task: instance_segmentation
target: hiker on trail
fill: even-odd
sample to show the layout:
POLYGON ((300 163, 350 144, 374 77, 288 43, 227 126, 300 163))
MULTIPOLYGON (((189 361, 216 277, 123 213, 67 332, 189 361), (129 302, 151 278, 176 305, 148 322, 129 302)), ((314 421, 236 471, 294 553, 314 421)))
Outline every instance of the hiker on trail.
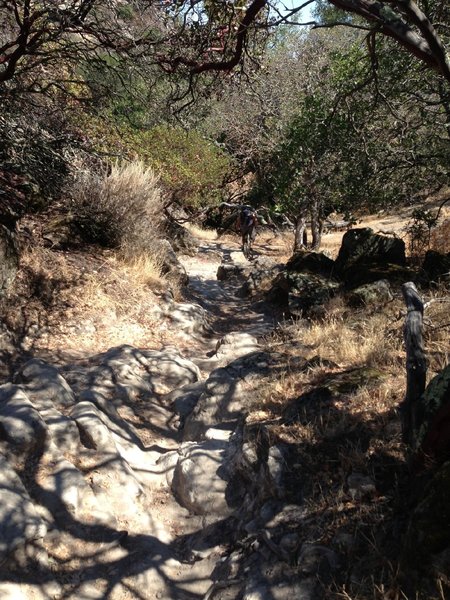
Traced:
POLYGON ((250 206, 243 206, 236 221, 236 228, 242 237, 242 250, 246 258, 250 258, 251 250, 251 246, 256 236, 257 216, 256 211, 250 206))

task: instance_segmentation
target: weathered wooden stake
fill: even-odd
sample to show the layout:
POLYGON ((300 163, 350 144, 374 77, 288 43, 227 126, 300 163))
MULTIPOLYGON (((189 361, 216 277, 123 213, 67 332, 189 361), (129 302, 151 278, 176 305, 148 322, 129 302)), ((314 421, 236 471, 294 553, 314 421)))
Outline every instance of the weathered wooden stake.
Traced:
POLYGON ((423 314, 424 306, 414 282, 408 282, 402 285, 402 291, 407 309, 407 314, 404 327, 404 337, 406 348, 406 364, 407 378, 405 399, 401 406, 403 441, 411 446, 413 445, 416 422, 417 406, 425 389, 427 365, 423 345, 423 314))

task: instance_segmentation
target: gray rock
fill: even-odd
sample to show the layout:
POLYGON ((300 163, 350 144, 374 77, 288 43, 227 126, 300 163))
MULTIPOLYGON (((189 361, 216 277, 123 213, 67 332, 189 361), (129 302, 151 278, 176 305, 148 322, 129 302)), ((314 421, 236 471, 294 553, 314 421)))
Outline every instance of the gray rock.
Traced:
POLYGON ((171 390, 187 384, 197 382, 201 376, 199 368, 191 361, 184 358, 176 352, 166 351, 154 351, 149 350, 141 352, 145 358, 146 368, 150 374, 153 384, 158 383, 171 390))
POLYGON ((169 241, 167 240, 160 240, 160 246, 163 251, 162 274, 182 285, 187 285, 189 279, 185 269, 179 260, 169 241))
POLYGON ((342 273, 358 265, 370 262, 370 263, 387 264, 385 263, 396 264, 402 266, 406 265, 405 250, 405 244, 402 239, 376 234, 369 228, 357 228, 349 231, 344 234, 341 247, 337 258, 335 264, 337 271, 342 273))
POLYGON ((442 557, 447 564, 442 573, 448 572, 448 565, 450 546, 450 506, 448 500, 450 492, 450 460, 439 467, 426 484, 419 497, 416 505, 409 516, 409 522, 404 541, 405 555, 413 565, 423 569, 431 563, 435 563, 442 557))
POLYGON ((212 515, 219 517, 226 517, 232 513, 232 509, 228 504, 226 498, 226 490, 228 483, 223 477, 224 473, 223 464, 227 459, 228 443, 220 440, 207 440, 200 443, 185 443, 180 448, 180 457, 176 466, 172 483, 172 490, 179 502, 195 514, 212 515))
POLYGON ((334 261, 322 253, 306 251, 301 251, 293 255, 286 264, 286 268, 288 272, 305 273, 320 275, 324 277, 331 277, 334 269, 334 261))
POLYGON ((167 219, 165 222, 165 230, 172 247, 176 252, 180 252, 186 254, 193 255, 197 253, 199 243, 198 239, 194 237, 190 231, 175 221, 167 219))
POLYGON ((358 287, 354 289, 348 294, 347 301, 350 306, 382 305, 393 300, 393 296, 391 288, 387 280, 381 279, 381 280, 358 287))
POLYGON ((17 548, 35 540, 41 539, 46 535, 47 529, 44 522, 37 513, 22 482, 5 457, 0 454, 0 561, 17 548))
POLYGON ((450 411, 450 365, 448 365, 429 382, 421 399, 410 409, 413 413, 411 421, 414 425, 412 445, 420 461, 420 455, 432 457, 439 462, 447 459, 450 455, 450 438, 449 433, 450 411))
POLYGON ((376 493, 376 488, 375 484, 371 478, 360 473, 353 473, 348 476, 347 481, 349 492, 353 500, 358 500, 364 498, 368 498, 373 497, 376 493))
POLYGON ((80 446, 80 438, 78 429, 75 422, 70 418, 64 415, 55 408, 46 408, 39 411, 48 428, 50 441, 53 442, 53 447, 58 449, 58 453, 76 453, 80 446))
POLYGON ((171 487, 173 480, 175 467, 176 467, 179 460, 179 452, 175 450, 170 452, 165 453, 158 459, 156 463, 158 467, 158 472, 165 474, 166 481, 168 486, 171 487))
POLYGON ((216 356, 221 362, 234 360, 249 353, 255 352, 261 349, 256 337, 244 332, 233 332, 226 335, 219 339, 216 345, 216 356))
POLYGON ((312 316, 317 307, 321 307, 337 294, 341 287, 339 283, 333 280, 314 274, 290 272, 287 276, 289 288, 288 299, 288 308, 291 315, 299 317, 306 316, 312 316))
POLYGON ((40 359, 34 358, 26 363, 20 370, 17 375, 17 379, 20 383, 24 383, 30 396, 35 401, 40 401, 48 407, 48 402, 56 404, 65 408, 69 408, 75 404, 75 397, 73 392, 69 385, 56 368, 40 359))
MULTIPOLYGON (((296 504, 288 504, 277 509, 276 513, 266 522, 266 528, 272 535, 278 530, 283 530, 290 527, 298 529, 304 521, 306 514, 306 509, 296 504)), ((271 502, 266 505, 267 506, 266 511, 272 506, 271 502)))
POLYGON ((356 539, 355 541, 355 535, 344 531, 337 531, 332 540, 333 545, 340 551, 349 552, 355 548, 356 539))
POLYGON ((295 552, 298 547, 300 542, 300 535, 294 532, 284 534, 281 538, 279 544, 282 549, 291 554, 295 552))
POLYGON ((271 486, 275 495, 279 498, 283 498, 285 494, 284 480, 285 476, 287 462, 287 456, 286 447, 279 444, 270 447, 269 450, 267 462, 268 472, 270 479, 271 486))
POLYGON ((79 446, 80 441, 77 427, 74 421, 59 411, 55 406, 61 406, 68 409, 75 404, 75 396, 67 381, 62 377, 56 368, 39 359, 32 359, 26 363, 18 373, 16 378, 22 385, 33 404, 39 411, 49 430, 51 439, 61 452, 75 452, 79 446))
POLYGON ((221 424, 222 428, 234 429, 237 422, 244 418, 253 400, 259 397, 266 382, 271 373, 287 367, 286 357, 280 354, 259 351, 247 354, 233 361, 226 366, 213 370, 205 383, 205 389, 192 412, 186 420, 183 432, 183 440, 199 440, 203 438, 206 430, 221 424))
POLYGON ((245 268, 243 266, 232 263, 223 263, 219 265, 216 276, 219 281, 225 281, 230 279, 236 277, 242 276, 245 272, 245 268))
MULTIPOLYGON (((317 579, 313 577, 302 579, 291 575, 282 577, 285 581, 262 582, 269 577, 262 575, 260 580, 257 575, 250 579, 246 585, 242 598, 242 600, 266 600, 270 598, 270 600, 319 600, 317 579)), ((266 570, 270 572, 272 570, 269 565, 266 570)))
POLYGON ((164 396, 164 403, 171 407, 183 420, 191 413, 201 395, 205 388, 205 382, 193 382, 195 383, 186 384, 172 391, 164 396))
POLYGON ((348 231, 343 237, 342 244, 335 265, 336 272, 349 286, 354 287, 382 279, 387 279, 394 282, 401 282, 413 280, 418 276, 406 267, 405 244, 402 239, 376 234, 369 228, 360 228, 348 231))
POLYGON ((35 449, 39 451, 43 449, 47 439, 48 431, 46 424, 23 390, 18 386, 11 384, 5 384, 0 387, 0 427, 3 431, 6 439, 18 449, 24 452, 30 451, 35 449))
POLYGON ((284 265, 277 264, 271 259, 264 257, 259 257, 254 262, 251 270, 247 277, 247 279, 240 289, 238 295, 241 297, 261 297, 271 289, 277 276, 285 269, 284 265))
POLYGON ((168 319, 173 327, 186 333, 209 333, 211 329, 208 320, 208 314, 206 310, 198 304, 186 303, 177 303, 173 302, 164 307, 163 315, 168 319))
POLYGON ((47 507, 52 507, 53 512, 57 512, 62 506, 75 516, 80 503, 80 497, 83 491, 89 487, 80 471, 71 463, 64 458, 60 458, 53 465, 51 470, 41 486, 47 491, 45 502, 47 507))
POLYGON ((61 457, 50 465, 47 473, 41 484, 42 503, 60 518, 65 518, 66 511, 76 520, 90 522, 105 523, 111 526, 115 525, 115 520, 109 509, 109 505, 100 506, 92 489, 80 471, 69 461, 61 457))
POLYGON ((83 401, 76 404, 71 411, 71 416, 76 422, 79 428, 82 442, 88 447, 105 452, 117 453, 117 448, 113 438, 107 426, 103 423, 102 414, 92 402, 87 401, 83 401))
MULTIPOLYGON (((99 452, 97 458, 97 465, 91 476, 91 485, 100 506, 101 507, 108 507, 118 519, 125 518, 135 519, 140 510, 140 499, 145 497, 145 490, 126 460, 120 454, 106 453, 99 452)), ((146 515, 148 521, 150 519, 149 515, 146 515)))
POLYGON ((236 423, 240 416, 245 401, 243 395, 243 390, 241 381, 231 376, 225 368, 219 368, 212 372, 205 384, 205 390, 201 395, 195 407, 186 419, 183 432, 183 440, 199 440, 203 438, 206 431, 210 428, 219 423, 227 422, 236 423))
POLYGON ((68 369, 65 373, 67 379, 78 395, 85 390, 95 390, 97 394, 101 394, 116 407, 140 397, 164 393, 183 385, 197 381, 200 377, 200 371, 194 363, 184 358, 174 350, 161 351, 155 350, 141 350, 128 345, 123 345, 91 358, 91 367, 84 369, 79 367, 68 369))
POLYGON ((334 571, 339 568, 340 564, 338 555, 332 550, 322 545, 305 543, 302 547, 298 559, 298 567, 300 572, 304 575, 317 575, 323 580, 327 579, 332 571, 334 571))

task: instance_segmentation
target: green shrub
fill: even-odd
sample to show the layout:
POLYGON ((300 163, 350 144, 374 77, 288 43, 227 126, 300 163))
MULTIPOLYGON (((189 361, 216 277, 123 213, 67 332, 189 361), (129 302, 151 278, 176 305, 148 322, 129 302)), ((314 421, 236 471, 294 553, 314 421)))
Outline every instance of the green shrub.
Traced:
POLYGON ((152 170, 139 161, 130 163, 113 165, 110 172, 97 173, 90 170, 79 170, 71 187, 72 225, 85 241, 99 244, 103 246, 122 250, 127 255, 137 255, 149 252, 154 253, 158 244, 159 232, 163 216, 162 194, 158 178, 152 170))
POLYGON ((146 163, 150 165, 160 173, 162 182, 171 193, 175 199, 188 209, 192 209, 217 204, 222 200, 223 182, 231 168, 230 157, 195 131, 188 131, 166 125, 160 125, 149 130, 134 133, 135 148, 146 163))
POLYGON ((78 126, 95 151, 101 154, 114 154, 129 158, 137 158, 150 167, 160 176, 161 184, 168 195, 188 210, 194 210, 219 203, 223 198, 223 184, 232 167, 231 157, 194 130, 186 131, 179 127, 173 127, 166 124, 147 129, 136 129, 123 123, 113 125, 110 121, 85 113, 78 121, 78 126))

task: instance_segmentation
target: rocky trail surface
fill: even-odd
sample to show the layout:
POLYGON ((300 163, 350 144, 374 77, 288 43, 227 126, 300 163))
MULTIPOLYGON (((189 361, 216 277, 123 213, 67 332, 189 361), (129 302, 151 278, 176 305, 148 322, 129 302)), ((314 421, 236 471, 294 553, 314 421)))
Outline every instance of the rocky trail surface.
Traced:
MULTIPOLYGON (((0 386, 1 469, 0 482, 0 598, 9 600, 54 599, 90 600, 243 598, 249 600, 298 597, 300 584, 304 598, 313 597, 314 582, 307 569, 304 580, 289 584, 290 553, 297 549, 297 535, 289 530, 301 516, 301 506, 281 504, 285 458, 283 448, 255 441, 243 425, 250 401, 258 397, 269 379, 286 368, 286 356, 262 350, 259 340, 275 326, 274 317, 264 306, 241 297, 242 278, 237 277, 248 265, 241 253, 222 242, 204 242, 195 256, 182 259, 189 276, 189 302, 179 303, 166 293, 159 315, 173 331, 174 345, 152 350, 125 346, 56 367, 49 361, 33 358, 16 371, 13 381, 0 386)), ((335 557, 325 549, 304 547, 305 564, 327 562, 331 569, 335 557)))

